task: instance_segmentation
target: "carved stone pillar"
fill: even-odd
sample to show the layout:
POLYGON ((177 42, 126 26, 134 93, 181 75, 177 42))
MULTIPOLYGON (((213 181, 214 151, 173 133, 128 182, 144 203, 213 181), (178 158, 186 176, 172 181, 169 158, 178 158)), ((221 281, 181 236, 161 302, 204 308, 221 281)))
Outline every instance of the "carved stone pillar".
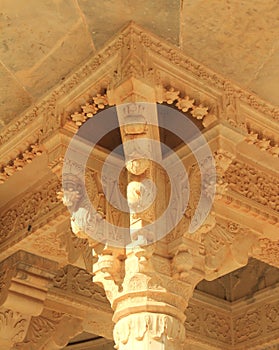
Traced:
POLYGON ((182 345, 185 340, 185 334, 183 326, 176 318, 164 314, 143 312, 145 313, 139 313, 128 316, 117 323, 114 330, 114 337, 116 344, 116 348, 120 350, 126 350, 131 349, 140 350, 144 349, 161 350, 165 349, 172 350, 184 349, 182 345))
POLYGON ((194 267, 189 253, 182 252, 171 259, 167 254, 167 245, 156 243, 143 248, 139 247, 126 251, 126 260, 121 262, 126 275, 117 277, 109 272, 113 270, 113 259, 111 255, 106 255, 106 251, 99 255, 99 261, 94 265, 95 282, 103 285, 114 312, 113 319, 115 323, 114 336, 116 348, 121 350, 134 349, 158 349, 177 350, 182 349, 185 341, 185 334, 184 323, 186 318, 184 313, 195 286, 202 278, 202 274, 198 268, 194 267), (184 268, 184 274, 178 273, 180 261, 184 268), (163 253, 164 257, 159 255, 163 253), (108 267, 110 263, 110 271, 108 267))

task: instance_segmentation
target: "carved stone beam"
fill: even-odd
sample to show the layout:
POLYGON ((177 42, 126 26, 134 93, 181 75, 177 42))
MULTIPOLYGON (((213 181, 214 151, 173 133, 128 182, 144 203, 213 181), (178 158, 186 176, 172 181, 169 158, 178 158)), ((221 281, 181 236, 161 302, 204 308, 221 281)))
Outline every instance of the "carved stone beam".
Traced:
POLYGON ((0 305, 6 308, 11 309, 26 315, 30 315, 34 316, 38 315, 42 312, 48 289, 58 267, 57 263, 44 258, 39 257, 32 254, 21 251, 19 251, 5 260, 0 265, 0 284, 1 288, 0 305))
MULTIPOLYGON (((156 167, 155 162, 159 163, 162 159, 157 111, 155 88, 146 84, 139 80, 132 77, 123 82, 113 90, 108 92, 108 96, 116 105, 117 114, 119 122, 122 141, 124 152, 126 169, 128 170, 128 176, 127 197, 130 214, 130 229, 138 232, 140 228, 142 228, 154 220, 156 216, 157 206, 153 203, 155 198, 154 183, 157 188, 156 195, 163 193, 158 188, 158 167, 156 167)), ((138 239, 137 234, 135 237, 131 237, 134 241, 138 239)), ((160 198, 163 202, 165 198, 160 198)))

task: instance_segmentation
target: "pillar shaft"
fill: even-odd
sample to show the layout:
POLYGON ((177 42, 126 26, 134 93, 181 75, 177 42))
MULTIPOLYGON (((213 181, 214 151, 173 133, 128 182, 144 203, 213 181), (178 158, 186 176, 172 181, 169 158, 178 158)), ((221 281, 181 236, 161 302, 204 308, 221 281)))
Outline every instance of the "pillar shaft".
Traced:
POLYGON ((116 349, 123 350, 176 350, 182 350, 185 339, 185 332, 183 324, 173 317, 158 313, 144 312, 128 316, 118 321, 114 329, 114 337, 116 345, 116 349))

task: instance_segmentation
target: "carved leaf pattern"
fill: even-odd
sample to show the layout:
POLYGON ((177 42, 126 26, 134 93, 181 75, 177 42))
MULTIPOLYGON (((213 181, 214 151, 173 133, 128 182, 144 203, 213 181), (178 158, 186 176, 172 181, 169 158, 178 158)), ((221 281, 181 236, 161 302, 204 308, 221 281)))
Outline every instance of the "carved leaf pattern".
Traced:
POLYGON ((26 318, 25 318, 19 313, 15 312, 11 310, 7 310, 5 311, 0 313, 0 339, 4 339, 11 340, 11 343, 15 343, 21 341, 25 333, 26 327, 28 322, 26 318))

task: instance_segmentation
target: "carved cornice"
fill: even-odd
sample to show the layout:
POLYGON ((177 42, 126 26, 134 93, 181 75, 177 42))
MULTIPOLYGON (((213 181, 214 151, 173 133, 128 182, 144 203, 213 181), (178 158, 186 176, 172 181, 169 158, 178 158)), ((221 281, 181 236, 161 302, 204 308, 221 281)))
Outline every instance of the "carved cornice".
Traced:
MULTIPOLYGON (((39 148, 65 124, 68 115, 75 125, 79 126, 96 113, 109 105, 115 104, 112 97, 106 95, 107 90, 112 90, 125 80, 133 77, 144 81, 156 90, 156 102, 169 104, 174 103, 177 108, 195 119, 200 120, 205 128, 217 120, 225 120, 238 129, 239 133, 247 133, 247 128, 253 120, 260 119, 264 125, 266 118, 271 116, 275 121, 279 120, 279 109, 266 103, 250 93, 243 90, 185 55, 176 48, 136 25, 131 23, 103 49, 61 84, 55 88, 44 98, 1 131, 0 136, 0 146, 9 164, 5 164, 0 175, 0 181, 4 181, 16 171, 26 164, 24 160, 24 152, 17 157, 12 156, 15 147, 11 142, 16 139, 15 145, 26 142, 28 136, 27 129, 32 129, 39 137, 39 148), (101 66, 106 66, 105 74, 101 66)), ((271 155, 278 156, 278 148, 273 141, 267 145, 268 138, 263 137, 260 141, 261 147, 265 144, 271 155)), ((278 133, 278 127, 273 122, 274 131, 278 133)), ((75 132, 75 128, 70 131, 75 132)))
MULTIPOLYGON (((279 120, 279 109, 267 103, 251 93, 245 91, 226 80, 216 73, 205 67, 201 64, 186 56, 174 46, 164 42, 152 34, 132 23, 128 26, 114 39, 103 49, 97 53, 84 65, 61 84, 52 90, 48 95, 6 127, 0 134, 0 146, 8 142, 18 134, 22 133, 32 123, 39 118, 44 125, 42 129, 42 138, 43 140, 60 127, 61 123, 61 115, 57 110, 59 102, 66 99, 88 80, 95 75, 102 74, 103 82, 98 84, 107 87, 109 82, 112 78, 108 79, 109 71, 105 74, 98 72, 102 65, 108 65, 110 72, 118 65, 117 61, 123 59, 122 52, 131 51, 131 44, 136 47, 137 54, 133 57, 137 57, 141 51, 151 57, 150 59, 156 67, 156 71, 162 71, 165 76, 172 70, 177 74, 179 70, 185 74, 193 80, 192 85, 198 84, 197 88, 205 89, 201 87, 205 85, 207 90, 214 90, 218 100, 225 90, 224 96, 236 98, 248 108, 250 113, 258 113, 270 117, 274 120, 279 120)), ((200 116, 199 109, 195 108, 194 115, 200 116)), ((191 103, 182 100, 180 106, 191 103)), ((145 71, 144 60, 133 65, 143 64, 145 71)), ((128 71, 127 75, 131 76, 132 72, 128 71)))
POLYGON ((5 164, 0 165, 0 184, 4 183, 6 180, 16 172, 22 170, 24 166, 31 163, 35 157, 39 156, 42 154, 43 150, 42 146, 37 142, 33 144, 31 144, 22 152, 21 152, 14 158, 5 164))
POLYGON ((275 158, 279 158, 279 144, 274 141, 274 138, 271 137, 263 134, 262 132, 258 131, 256 131, 248 130, 248 135, 245 140, 248 144, 254 145, 262 151, 265 151, 271 155, 275 158))
MULTIPOLYGON (((216 210, 218 210, 218 215, 222 216, 226 215, 223 213, 224 205, 228 208, 232 208, 232 212, 237 212, 243 216, 245 215, 251 219, 256 220, 261 223, 261 226, 258 226, 250 220, 246 222, 247 227, 249 227, 255 232, 257 232, 262 235, 264 231, 267 233, 266 230, 261 230, 264 223, 270 227, 273 227, 273 231, 277 229, 279 220, 277 214, 267 208, 247 200, 233 191, 229 191, 219 202, 215 204, 216 210)), ((271 235, 275 235, 272 232, 271 235)), ((229 210, 227 214, 229 215, 229 210)))

